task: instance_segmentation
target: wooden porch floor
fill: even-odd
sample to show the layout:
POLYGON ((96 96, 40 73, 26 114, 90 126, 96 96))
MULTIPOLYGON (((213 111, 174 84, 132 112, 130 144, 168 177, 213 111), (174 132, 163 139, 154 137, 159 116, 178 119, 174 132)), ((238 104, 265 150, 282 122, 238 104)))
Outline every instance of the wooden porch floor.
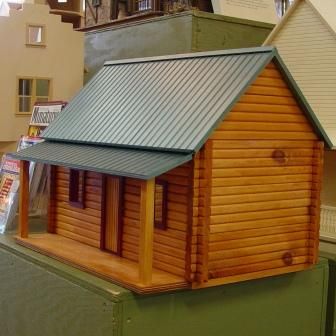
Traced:
POLYGON ((15 237, 19 244, 83 270, 127 288, 132 290, 140 294, 154 293, 186 288, 188 287, 188 283, 182 278, 160 270, 153 268, 152 283, 146 286, 140 283, 138 273, 138 264, 121 257, 119 257, 73 240, 56 234, 42 233, 44 234, 30 234, 28 238, 15 237))

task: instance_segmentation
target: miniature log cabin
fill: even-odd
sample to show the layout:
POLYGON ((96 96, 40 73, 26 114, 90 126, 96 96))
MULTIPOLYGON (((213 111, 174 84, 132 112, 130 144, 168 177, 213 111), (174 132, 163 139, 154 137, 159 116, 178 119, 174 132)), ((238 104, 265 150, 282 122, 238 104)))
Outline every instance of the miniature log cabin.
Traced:
POLYGON ((323 145, 328 139, 274 48, 258 48, 109 62, 79 93, 44 133, 44 142, 12 155, 21 160, 20 222, 17 242, 141 293, 165 291, 189 287, 198 288, 304 270, 316 262, 318 248, 320 193, 323 145), (48 233, 28 233, 28 173, 29 161, 43 162, 50 166, 50 199, 48 233))

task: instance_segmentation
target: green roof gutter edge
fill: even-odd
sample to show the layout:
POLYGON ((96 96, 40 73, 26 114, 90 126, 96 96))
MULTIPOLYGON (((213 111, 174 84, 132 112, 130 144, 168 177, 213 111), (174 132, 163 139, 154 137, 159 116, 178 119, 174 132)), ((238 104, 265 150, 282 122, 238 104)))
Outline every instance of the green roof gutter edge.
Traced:
POLYGON ((220 124, 225 118, 236 104, 249 87, 257 78, 263 70, 268 63, 274 58, 275 52, 275 48, 273 47, 268 50, 269 54, 269 55, 262 64, 258 65, 260 66, 256 69, 255 73, 243 88, 237 93, 235 98, 222 114, 221 116, 208 131, 206 134, 196 147, 195 152, 199 151, 201 148, 209 138, 213 131, 214 131, 218 128, 220 124))
POLYGON ((275 63, 279 66, 279 69, 284 76, 285 80, 289 86, 293 91, 295 97, 311 123, 315 130, 317 132, 327 145, 329 149, 335 148, 332 142, 324 130, 324 129, 319 120, 315 114, 313 110, 304 96, 301 90, 295 80, 290 73, 287 67, 281 58, 276 48, 274 51, 274 59, 275 63))
POLYGON ((58 161, 49 160, 41 159, 37 159, 24 155, 20 155, 20 152, 14 152, 12 153, 8 153, 7 155, 12 158, 18 160, 37 162, 46 164, 66 167, 81 170, 86 170, 105 174, 126 177, 135 178, 144 180, 148 180, 160 175, 168 171, 189 161, 193 158, 192 154, 184 155, 179 159, 176 159, 174 163, 167 166, 159 170, 154 171, 153 173, 149 175, 130 173, 123 173, 123 172, 104 169, 95 169, 95 167, 86 166, 74 164, 69 164, 58 161))
POLYGON ((139 146, 129 145, 110 143, 104 143, 90 142, 71 140, 66 140, 54 138, 45 137, 44 138, 42 134, 42 139, 49 142, 58 143, 78 145, 85 145, 105 147, 110 147, 118 149, 126 149, 143 151, 154 152, 166 153, 175 154, 181 154, 179 155, 185 154, 185 155, 194 153, 194 151, 190 149, 168 148, 159 147, 139 146))
POLYGON ((190 53, 170 55, 158 56, 138 58, 125 59, 112 61, 106 61, 103 66, 108 66, 128 64, 136 63, 155 62, 173 60, 188 59, 192 58, 211 57, 222 56, 235 55, 261 53, 269 53, 274 51, 275 47, 273 46, 260 46, 262 47, 248 48, 242 48, 221 50, 209 51, 204 52, 190 53))

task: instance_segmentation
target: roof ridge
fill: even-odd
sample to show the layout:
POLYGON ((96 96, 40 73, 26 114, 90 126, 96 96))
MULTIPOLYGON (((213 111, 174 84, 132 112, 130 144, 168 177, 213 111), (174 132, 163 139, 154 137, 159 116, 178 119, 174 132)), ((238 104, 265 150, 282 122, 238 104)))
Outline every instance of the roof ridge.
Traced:
POLYGON ((232 49, 218 50, 212 51, 191 53, 179 54, 168 55, 162 56, 156 56, 137 58, 133 58, 118 60, 104 62, 104 66, 119 65, 135 63, 154 62, 173 60, 186 59, 191 58, 212 57, 219 56, 240 55, 245 54, 266 53, 275 51, 275 46, 261 46, 263 47, 246 48, 232 49))

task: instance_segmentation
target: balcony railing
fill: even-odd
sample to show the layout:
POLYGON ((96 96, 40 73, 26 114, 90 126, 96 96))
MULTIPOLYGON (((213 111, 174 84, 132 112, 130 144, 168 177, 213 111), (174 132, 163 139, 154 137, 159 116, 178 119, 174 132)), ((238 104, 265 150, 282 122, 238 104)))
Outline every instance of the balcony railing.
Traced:
POLYGON ((326 240, 335 241, 336 243, 336 207, 322 205, 321 207, 320 234, 321 239, 326 240))
POLYGON ((129 15, 132 15, 138 13, 149 11, 160 11, 166 13, 170 13, 182 11, 186 10, 190 10, 192 7, 192 0, 129 0, 127 2, 129 15))

